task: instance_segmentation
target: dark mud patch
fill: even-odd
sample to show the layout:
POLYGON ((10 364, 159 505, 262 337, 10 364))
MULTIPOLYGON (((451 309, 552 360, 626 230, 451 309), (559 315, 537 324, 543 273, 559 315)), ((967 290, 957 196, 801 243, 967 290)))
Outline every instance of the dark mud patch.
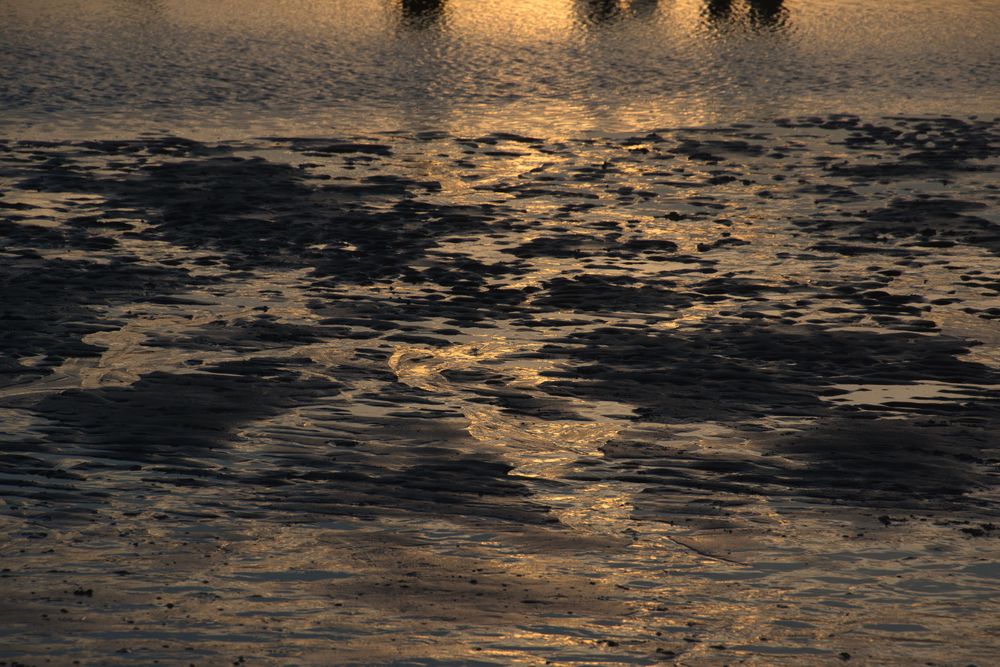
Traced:
MULTIPOLYGON (((831 331, 818 327, 781 327, 722 325, 690 332, 657 334, 620 328, 607 328, 568 336, 559 344, 551 343, 542 350, 547 356, 571 358, 572 380, 553 373, 542 388, 550 393, 603 400, 624 400, 638 407, 643 418, 668 421, 689 419, 742 420, 779 415, 822 416, 834 410, 822 397, 838 384, 904 384, 919 381, 977 384, 996 384, 1000 377, 995 369, 959 359, 971 348, 965 341, 903 333, 869 333, 853 331, 831 331)), ((991 397, 982 396, 984 411, 996 408, 991 397)))

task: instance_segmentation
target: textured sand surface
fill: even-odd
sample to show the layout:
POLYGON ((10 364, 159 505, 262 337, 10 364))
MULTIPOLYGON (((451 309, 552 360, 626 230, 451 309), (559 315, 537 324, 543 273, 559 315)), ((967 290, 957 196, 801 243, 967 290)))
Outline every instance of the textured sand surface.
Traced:
POLYGON ((215 144, 165 137, 123 141, 0 141, 0 613, 0 659, 27 664, 538 664, 547 662, 594 664, 991 664, 1000 649, 1000 492, 1000 216, 996 119, 832 117, 560 139, 512 135, 390 134, 341 138, 271 138, 215 144))

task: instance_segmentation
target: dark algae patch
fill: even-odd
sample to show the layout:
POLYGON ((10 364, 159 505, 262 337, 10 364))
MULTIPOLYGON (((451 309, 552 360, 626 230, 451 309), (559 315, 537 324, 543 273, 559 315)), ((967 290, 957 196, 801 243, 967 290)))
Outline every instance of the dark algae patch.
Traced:
POLYGON ((21 664, 536 664, 547 661, 595 664, 989 664, 996 651, 1000 389, 997 121, 984 118, 867 118, 837 115, 708 128, 550 138, 541 134, 428 132, 211 142, 166 136, 120 141, 0 141, 0 593, 0 663, 21 664))

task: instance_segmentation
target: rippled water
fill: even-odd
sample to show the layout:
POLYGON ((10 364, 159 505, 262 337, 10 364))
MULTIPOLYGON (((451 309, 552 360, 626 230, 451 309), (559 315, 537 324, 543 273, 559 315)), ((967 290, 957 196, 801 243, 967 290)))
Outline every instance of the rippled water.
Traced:
POLYGON ((786 0, 357 0, 260 2, 176 0, 123 1, 9 0, 0 7, 0 97, 4 109, 0 129, 6 135, 119 136, 154 130, 225 138, 271 132, 292 134, 427 128, 460 131, 501 129, 564 135, 586 128, 609 129, 689 125, 825 112, 934 114, 994 112, 1000 105, 1000 15, 994 0, 868 2, 786 0))
POLYGON ((541 664, 990 664, 1000 650, 1000 494, 996 475, 1000 452, 1000 104, 1000 13, 995 2, 812 2, 753 0, 231 2, 6 0, 0 13, 0 664, 541 664))
POLYGON ((556 140, 497 133, 468 138, 435 131, 352 141, 292 138, 212 143, 177 139, 0 142, 0 421, 0 523, 3 553, 0 658, 68 664, 81 657, 106 664, 238 662, 239 655, 259 664, 538 664, 539 658, 590 664, 774 664, 947 662, 988 664, 997 647, 1000 500, 995 479, 1000 421, 998 122, 838 117, 727 128, 556 140))

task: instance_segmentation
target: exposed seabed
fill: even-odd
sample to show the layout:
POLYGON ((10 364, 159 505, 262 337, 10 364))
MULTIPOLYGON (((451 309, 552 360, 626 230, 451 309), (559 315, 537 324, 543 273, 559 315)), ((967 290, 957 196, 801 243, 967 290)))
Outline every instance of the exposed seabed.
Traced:
POLYGON ((0 599, 0 664, 540 664, 990 664, 1000 652, 1000 492, 1000 199, 997 119, 830 117, 553 140, 501 133, 469 138, 434 132, 209 143, 166 137, 121 141, 0 141, 0 599))

